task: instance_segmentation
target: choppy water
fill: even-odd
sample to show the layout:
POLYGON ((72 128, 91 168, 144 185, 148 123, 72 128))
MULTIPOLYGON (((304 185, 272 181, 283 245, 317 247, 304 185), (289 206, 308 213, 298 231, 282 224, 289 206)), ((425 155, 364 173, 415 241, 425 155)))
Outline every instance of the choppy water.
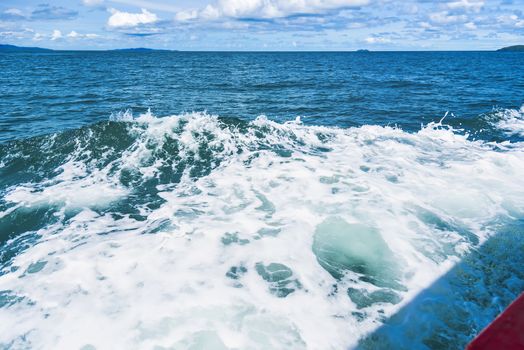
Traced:
POLYGON ((1 55, 0 143, 0 349, 38 348, 309 349, 381 348, 446 349, 462 347, 524 288, 523 233, 524 203, 524 124, 523 55, 494 53, 311 53, 279 54, 147 53, 53 53, 1 55))

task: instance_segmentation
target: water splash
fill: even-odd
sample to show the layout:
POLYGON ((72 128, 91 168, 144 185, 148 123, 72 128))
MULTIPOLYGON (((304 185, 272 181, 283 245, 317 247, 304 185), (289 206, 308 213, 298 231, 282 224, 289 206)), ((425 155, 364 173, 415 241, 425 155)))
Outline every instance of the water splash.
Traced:
POLYGON ((85 128, 11 145, 1 153, 5 178, 1 202, 1 223, 9 237, 3 244, 0 283, 0 321, 7 331, 0 333, 0 345, 13 348, 136 347, 214 348, 335 349, 351 347, 459 261, 467 252, 483 243, 503 223, 523 217, 524 150, 521 143, 491 143, 473 140, 440 123, 431 123, 416 133, 407 133, 398 128, 371 126, 345 129, 304 125, 298 121, 279 124, 261 116, 250 123, 197 113, 158 118, 149 113, 133 118, 127 117, 85 128), (28 158, 33 171, 17 180, 10 173, 28 158), (30 225, 16 226, 22 218, 33 218, 30 225))

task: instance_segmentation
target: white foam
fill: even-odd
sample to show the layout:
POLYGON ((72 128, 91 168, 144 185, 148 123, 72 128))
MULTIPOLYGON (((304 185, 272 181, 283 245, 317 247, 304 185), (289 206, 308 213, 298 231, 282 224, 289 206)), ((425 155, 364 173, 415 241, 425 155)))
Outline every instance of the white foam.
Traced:
POLYGON ((499 120, 495 122, 495 126, 500 129, 505 131, 509 135, 517 135, 524 136, 524 104, 519 110, 513 109, 507 109, 497 112, 496 115, 499 120))
POLYGON ((5 195, 4 199, 9 202, 22 206, 29 207, 53 204, 63 205, 67 208, 98 207, 102 207, 125 196, 129 191, 119 184, 113 179, 109 179, 105 171, 95 171, 89 174, 85 169, 85 164, 71 161, 60 167, 61 173, 51 180, 36 184, 27 184, 14 188, 5 195))
MULTIPOLYGON (((128 216, 120 219, 87 208, 101 200, 94 191, 117 189, 109 198, 124 198, 128 193, 118 183, 118 174, 103 170, 84 173, 81 167, 62 172, 61 178, 51 179, 37 194, 24 187, 13 189, 5 199, 14 203, 33 203, 52 198, 86 207, 72 219, 40 231, 40 242, 13 258, 14 269, 0 276, 0 288, 25 299, 0 310, 0 344, 41 348, 79 348, 90 344, 98 349, 172 347, 179 349, 211 348, 250 349, 341 349, 355 345, 359 338, 379 326, 383 316, 391 314, 445 272, 475 243, 464 231, 483 241, 492 232, 494 221, 524 215, 524 189, 520 181, 524 175, 524 150, 520 144, 494 145, 472 140, 436 123, 412 134, 390 127, 368 126, 346 129, 302 125, 300 121, 279 124, 260 117, 245 130, 223 125, 216 117, 198 113, 157 119, 150 114, 140 117, 129 126, 138 139, 117 162, 122 169, 132 167, 141 170, 144 177, 157 176, 159 163, 141 165, 151 154, 146 144, 162 144, 168 137, 179 140, 181 156, 198 150, 204 132, 212 133, 215 158, 222 160, 209 175, 195 179, 186 174, 178 185, 159 186, 164 203, 157 209, 145 211, 148 220, 138 221, 128 216), (374 292, 379 287, 358 279, 359 274, 351 271, 338 283, 318 262, 312 249, 316 228, 326 220, 334 217, 370 228, 378 232, 398 261, 399 281, 407 291, 397 291, 404 301, 397 305, 379 303, 359 310, 346 293, 348 286, 374 292), (280 299, 254 268, 258 262, 285 264, 303 287, 280 299), (225 276, 231 266, 244 266, 248 271, 236 281, 225 276), (434 216, 452 224, 447 229, 434 224, 434 216), (290 151, 278 155, 268 147, 290 151), (362 321, 352 312, 366 312, 362 321), (237 238, 226 243, 227 232, 237 238), (76 201, 75 193, 84 198, 76 201)), ((362 258, 371 262, 376 256, 362 258)))

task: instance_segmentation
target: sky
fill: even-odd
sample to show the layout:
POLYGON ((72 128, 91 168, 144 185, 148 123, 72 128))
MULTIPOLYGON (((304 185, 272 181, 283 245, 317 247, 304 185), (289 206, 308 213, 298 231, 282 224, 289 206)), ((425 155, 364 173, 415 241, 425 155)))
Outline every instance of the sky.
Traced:
POLYGON ((516 44, 524 44, 524 0, 306 0, 67 0, 0 0, 0 43, 24 46, 34 46, 58 49, 79 49, 92 50, 139 47, 185 50, 265 51, 352 50, 359 49, 382 50, 488 50, 516 44))

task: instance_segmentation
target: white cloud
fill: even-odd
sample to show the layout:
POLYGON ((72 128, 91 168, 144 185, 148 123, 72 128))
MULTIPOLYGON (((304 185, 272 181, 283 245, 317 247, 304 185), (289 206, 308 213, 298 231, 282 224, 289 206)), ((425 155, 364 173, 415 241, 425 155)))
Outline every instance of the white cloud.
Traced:
POLYGON ((175 3, 180 1, 168 1, 164 0, 159 2, 148 0, 111 0, 112 3, 118 3, 123 4, 129 6, 140 8, 144 8, 161 11, 165 12, 176 13, 181 10, 181 7, 170 3, 175 3))
POLYGON ((103 0, 82 0, 82 3, 87 6, 94 6, 102 4, 105 1, 103 0))
POLYGON ((19 9, 15 8, 11 8, 4 11, 5 15, 6 14, 17 16, 23 16, 23 12, 19 9))
POLYGON ((484 1, 482 0, 459 0, 455 1, 452 1, 446 4, 449 9, 458 9, 469 10, 477 12, 484 6, 484 1))
POLYGON ((198 18, 198 12, 195 10, 192 10, 188 11, 183 11, 179 12, 175 15, 175 19, 178 21, 186 21, 198 18))
POLYGON ((135 27, 142 24, 151 24, 157 22, 158 18, 156 14, 152 13, 145 9, 141 9, 141 13, 131 13, 119 11, 113 8, 108 10, 112 14, 108 20, 108 26, 115 28, 135 27))
POLYGON ((24 14, 20 9, 16 8, 9 8, 0 13, 0 22, 1 24, 3 20, 8 21, 22 20, 25 18, 24 14))
POLYGON ((60 30, 57 30, 55 29, 52 34, 50 39, 54 41, 62 38, 62 34, 60 30))
POLYGON ((459 22, 463 22, 467 20, 467 16, 463 15, 453 15, 446 11, 441 11, 443 12, 438 12, 430 14, 429 17, 432 22, 440 24, 450 24, 459 22))
POLYGON ((34 34, 33 39, 35 41, 39 41, 43 39, 44 39, 45 36, 42 34, 37 32, 37 33, 34 34))
POLYGON ((352 7, 367 5, 370 0, 220 0, 214 5, 207 5, 203 10, 181 11, 174 18, 181 21, 198 18, 207 19, 216 19, 221 17, 238 18, 248 17, 269 19, 274 18, 280 18, 296 14, 319 14, 334 10, 352 7))
POLYGON ((420 27, 424 29, 434 29, 433 25, 429 24, 431 23, 425 22, 419 22, 420 27))
POLYGON ((467 22, 469 23, 465 23, 464 26, 468 29, 472 30, 476 30, 477 28, 476 24, 473 22, 467 22))
POLYGON ((81 39, 85 38, 90 39, 97 38, 100 36, 96 34, 80 34, 77 32, 73 30, 68 34, 67 35, 68 38, 77 39, 81 39))
MULTIPOLYGON (((34 30, 27 28, 19 29, 13 28, 12 30, 0 31, 0 40, 1 38, 8 39, 24 39, 28 38, 34 34, 34 30)), ((0 29, 6 28, 1 25, 1 21, 0 23, 0 29)))
POLYGON ((520 18, 520 17, 514 14, 510 14, 512 15, 502 15, 497 17, 497 22, 502 25, 509 27, 522 28, 524 28, 524 18, 520 18))
POLYGON ((370 44, 383 44, 392 43, 391 39, 387 38, 379 37, 368 37, 364 39, 365 41, 366 42, 370 44))

